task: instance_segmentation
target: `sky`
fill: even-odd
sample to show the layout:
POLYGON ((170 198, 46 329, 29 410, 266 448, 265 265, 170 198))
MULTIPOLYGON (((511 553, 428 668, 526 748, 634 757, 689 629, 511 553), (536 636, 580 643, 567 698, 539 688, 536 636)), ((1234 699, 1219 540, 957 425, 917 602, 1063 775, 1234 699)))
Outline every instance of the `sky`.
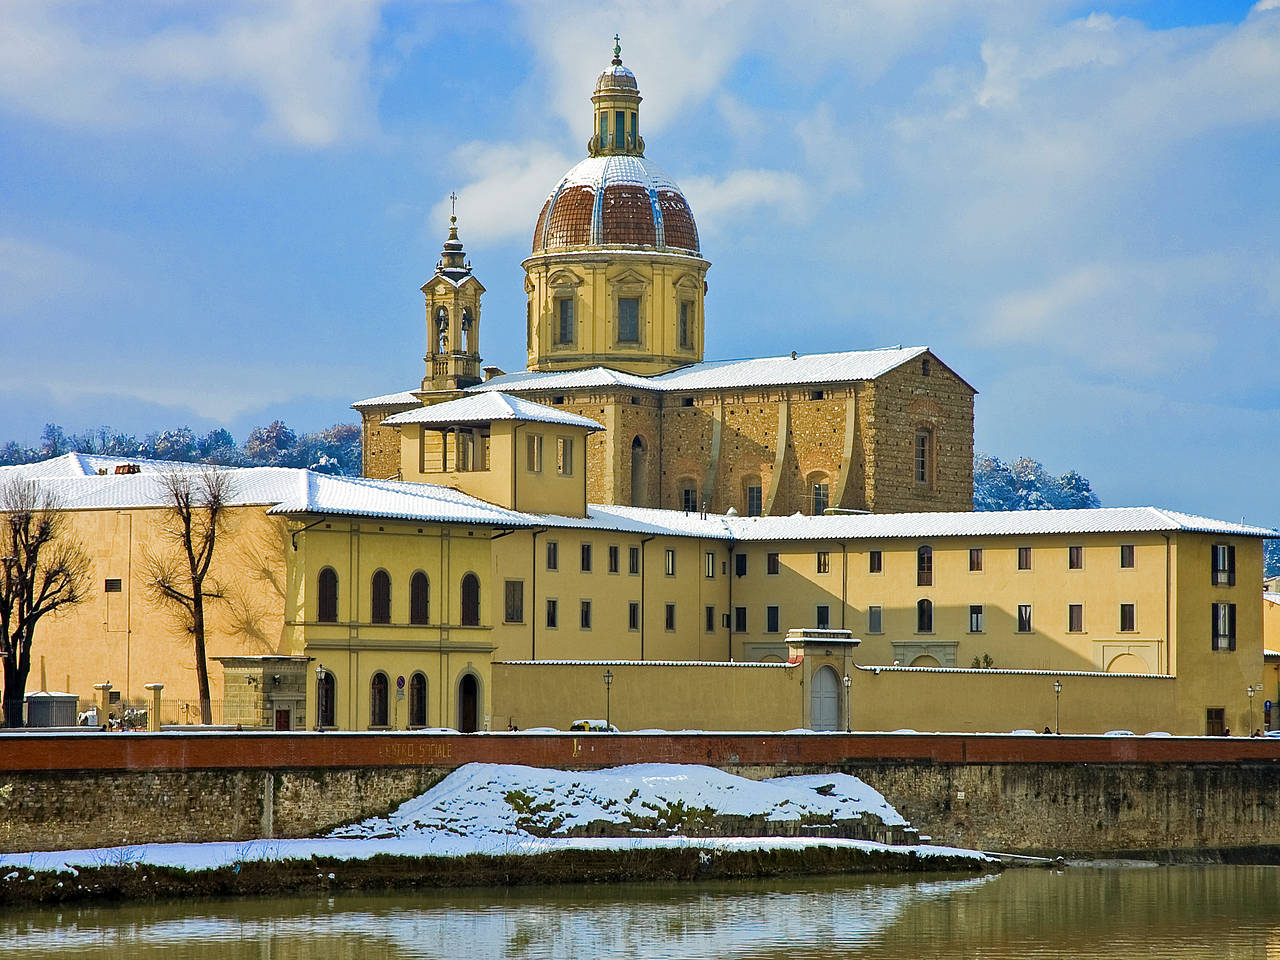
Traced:
POLYGON ((280 417, 300 431, 355 420, 351 401, 418 385, 426 333, 420 287, 434 271, 455 190, 462 238, 485 293, 479 342, 486 364, 523 368, 523 259, 544 197, 586 150, 595 77, 608 63, 615 31, 640 86, 647 153, 688 195, 708 260, 707 359, 925 344, 976 388, 976 448, 1005 459, 1031 455, 1052 471, 1081 470, 1106 505, 1149 503, 1229 519, 1280 524, 1277 366, 1280 311, 1280 1, 869 0, 781 4, 761 0, 497 2, 14 0, 0 9, 0 439, 35 444, 46 421, 75 432, 104 425, 138 434, 181 425, 236 433, 280 417))

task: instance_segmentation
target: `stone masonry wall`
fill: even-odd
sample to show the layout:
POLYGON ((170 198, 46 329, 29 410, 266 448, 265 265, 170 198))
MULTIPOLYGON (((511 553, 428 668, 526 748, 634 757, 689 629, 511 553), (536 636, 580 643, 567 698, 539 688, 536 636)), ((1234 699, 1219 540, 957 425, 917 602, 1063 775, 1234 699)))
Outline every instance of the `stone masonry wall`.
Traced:
POLYGON ((382 421, 403 408, 367 408, 360 411, 362 420, 362 476, 383 479, 396 476, 400 469, 400 433, 393 428, 380 426, 382 421))

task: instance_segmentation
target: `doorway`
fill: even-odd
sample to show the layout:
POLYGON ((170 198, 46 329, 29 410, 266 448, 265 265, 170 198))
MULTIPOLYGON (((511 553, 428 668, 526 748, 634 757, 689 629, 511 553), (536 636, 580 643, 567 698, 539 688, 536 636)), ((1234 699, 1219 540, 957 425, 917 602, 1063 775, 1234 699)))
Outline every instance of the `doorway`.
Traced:
POLYGON ((829 666, 824 666, 814 673, 811 683, 811 729, 818 731, 835 731, 839 729, 839 694, 840 682, 834 670, 829 666))
POLYGON ((459 686, 459 730, 464 733, 477 732, 478 728, 479 703, 478 684, 474 675, 468 674, 462 677, 459 686))

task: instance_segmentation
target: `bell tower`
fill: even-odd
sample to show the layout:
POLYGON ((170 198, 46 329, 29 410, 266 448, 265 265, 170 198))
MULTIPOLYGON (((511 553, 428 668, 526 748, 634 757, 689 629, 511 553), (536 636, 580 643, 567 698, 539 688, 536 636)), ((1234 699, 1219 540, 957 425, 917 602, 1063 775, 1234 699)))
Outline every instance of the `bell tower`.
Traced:
POLYGON ((479 340, 481 297, 486 290, 473 275, 458 234, 456 211, 457 194, 450 194, 452 209, 449 232, 433 277, 421 289, 425 297, 426 317, 426 372, 422 384, 422 391, 456 390, 481 382, 479 340))

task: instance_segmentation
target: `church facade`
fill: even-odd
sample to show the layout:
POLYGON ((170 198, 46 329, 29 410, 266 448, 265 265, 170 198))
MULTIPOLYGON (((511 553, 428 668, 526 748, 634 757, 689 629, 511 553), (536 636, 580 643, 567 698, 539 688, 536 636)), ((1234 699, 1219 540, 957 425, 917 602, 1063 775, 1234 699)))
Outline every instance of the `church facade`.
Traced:
POLYGON ((971 510, 974 389, 924 346, 720 361, 703 358, 708 268, 690 205, 676 184, 645 156, 638 85, 615 48, 614 61, 596 81, 589 155, 556 183, 538 214, 525 270, 527 370, 514 374, 481 365, 479 346, 480 300, 485 288, 471 274, 454 222, 435 274, 424 286, 427 332, 426 372, 419 388, 353 403, 362 420, 366 477, 401 477, 400 433, 382 424, 390 415, 494 389, 592 419, 604 427, 587 440, 588 500, 594 503, 770 516, 846 511, 887 513, 971 510))

